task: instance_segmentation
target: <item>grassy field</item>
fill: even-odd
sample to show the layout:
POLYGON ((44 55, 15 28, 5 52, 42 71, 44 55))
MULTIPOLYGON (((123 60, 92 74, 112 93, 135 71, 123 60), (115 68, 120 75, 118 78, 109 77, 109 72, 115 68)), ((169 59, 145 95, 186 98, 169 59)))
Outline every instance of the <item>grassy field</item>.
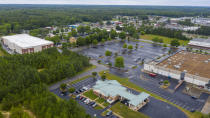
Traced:
POLYGON ((95 100, 98 96, 94 94, 93 90, 88 90, 90 91, 85 92, 83 95, 91 99, 91 100, 95 100))
POLYGON ((5 55, 3 51, 1 49, 0 51, 0 56, 4 56, 5 55))
POLYGON ((95 101, 97 102, 101 104, 101 103, 105 102, 105 99, 101 98, 99 98, 95 101))
POLYGON ((106 116, 106 114, 110 111, 108 110, 105 111, 101 113, 103 114, 100 115, 105 116, 106 116))
MULTIPOLYGON (((151 94, 149 95, 157 99, 172 105, 176 107, 186 114, 189 118, 197 118, 201 117, 202 114, 198 112, 192 113, 191 112, 186 110, 179 106, 175 104, 174 104, 171 102, 155 94, 150 92, 143 88, 131 82, 130 82, 128 78, 121 78, 115 75, 111 74, 107 71, 106 74, 107 79, 112 80, 116 80, 121 84, 124 86, 128 87, 135 90, 139 92, 145 92, 149 94, 151 94)), ((100 75, 104 74, 104 71, 103 71, 99 73, 100 75)))
POLYGON ((83 22, 83 24, 87 24, 86 25, 90 24, 90 22, 83 22))
POLYGON ((108 102, 104 102, 103 105, 105 107, 109 106, 110 104, 108 102))
POLYGON ((128 108, 129 107, 125 105, 119 102, 117 103, 111 107, 111 110, 116 113, 125 118, 150 118, 142 113, 135 111, 132 110, 128 108))
MULTIPOLYGON (((153 40, 151 39, 158 37, 156 38, 160 38, 164 40, 162 41, 166 44, 170 44, 171 40, 175 39, 176 38, 171 38, 162 36, 149 34, 144 34, 146 35, 141 35, 140 38, 142 39, 149 40, 153 40)), ((183 45, 187 45, 189 41, 179 40, 180 44, 183 45)))
POLYGON ((98 110, 102 110, 103 108, 101 106, 97 105, 94 109, 98 110))

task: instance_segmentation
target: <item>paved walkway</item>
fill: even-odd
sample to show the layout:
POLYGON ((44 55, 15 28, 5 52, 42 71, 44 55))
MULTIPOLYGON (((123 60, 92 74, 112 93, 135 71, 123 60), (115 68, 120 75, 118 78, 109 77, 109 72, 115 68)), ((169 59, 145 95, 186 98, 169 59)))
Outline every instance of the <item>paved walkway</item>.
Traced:
POLYGON ((103 65, 99 64, 98 64, 96 60, 91 60, 90 63, 97 66, 96 67, 96 68, 91 70, 78 75, 71 78, 68 78, 64 80, 58 82, 50 86, 49 88, 50 92, 51 90, 55 90, 55 89, 59 88, 60 84, 64 83, 68 83, 77 79, 84 77, 88 75, 91 75, 93 71, 94 72, 100 72, 104 70, 107 70, 109 68, 103 65))
POLYGON ((205 114, 209 114, 210 112, 210 97, 208 97, 208 99, 205 104, 201 112, 205 114))

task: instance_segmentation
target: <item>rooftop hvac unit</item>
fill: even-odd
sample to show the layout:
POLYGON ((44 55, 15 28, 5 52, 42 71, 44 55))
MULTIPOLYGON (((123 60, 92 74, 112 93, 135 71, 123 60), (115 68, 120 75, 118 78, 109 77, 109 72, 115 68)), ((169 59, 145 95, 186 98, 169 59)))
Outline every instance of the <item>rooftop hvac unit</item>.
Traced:
POLYGON ((181 67, 178 65, 174 65, 174 68, 179 69, 181 67))
POLYGON ((180 78, 182 80, 184 80, 185 76, 185 72, 186 74, 185 70, 181 73, 180 78))

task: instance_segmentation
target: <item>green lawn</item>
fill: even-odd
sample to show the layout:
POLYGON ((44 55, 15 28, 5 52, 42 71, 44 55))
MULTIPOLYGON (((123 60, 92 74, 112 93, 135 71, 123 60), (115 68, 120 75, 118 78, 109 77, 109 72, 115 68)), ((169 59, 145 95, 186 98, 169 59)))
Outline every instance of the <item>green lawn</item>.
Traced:
POLYGON ((4 53, 1 49, 0 52, 0 56, 4 56, 4 53))
POLYGON ((3 50, 0 44, 0 56, 4 56, 8 54, 4 49, 3 50))
POLYGON ((114 18, 113 17, 112 21, 118 21, 118 19, 114 18))
POLYGON ((90 24, 90 22, 83 22, 83 24, 87 24, 86 25, 90 24))
MULTIPOLYGON (((146 35, 141 35, 140 38, 142 39, 149 40, 153 40, 151 39, 158 37, 156 38, 160 38, 164 40, 162 41, 166 44, 170 44, 171 40, 175 39, 176 38, 171 38, 163 36, 156 35, 148 34, 144 34, 146 35)), ((179 40, 180 44, 183 45, 187 45, 189 41, 179 40)))
MULTIPOLYGON (((201 116, 199 112, 191 113, 191 112, 186 110, 179 106, 175 104, 174 104, 171 102, 155 94, 150 92, 139 86, 138 86, 135 84, 131 82, 130 82, 128 78, 121 78, 118 76, 111 74, 107 71, 106 70, 106 75, 107 79, 112 80, 116 80, 121 84, 124 86, 128 87, 135 90, 139 92, 145 92, 149 94, 153 97, 167 103, 172 105, 176 107, 186 114, 189 118, 198 118, 198 116, 201 116)), ((104 71, 103 71, 99 73, 100 75, 104 74, 104 71)))
POLYGON ((88 90, 90 91, 85 92, 83 95, 91 99, 91 100, 95 100, 98 96, 94 94, 93 90, 88 90))
POLYGON ((97 105, 94 109, 98 110, 102 110, 103 108, 101 106, 97 105))
POLYGON ((95 101, 97 102, 101 104, 101 103, 105 102, 105 99, 101 98, 99 98, 95 101))
POLYGON ((129 108, 129 107, 119 102, 117 103, 111 107, 111 110, 115 113, 116 113, 125 118, 150 118, 142 113, 135 111, 134 111, 130 109, 129 108))
POLYGON ((103 114, 100 115, 105 116, 106 116, 106 114, 110 111, 108 110, 105 111, 101 113, 103 114))
POLYGON ((88 76, 83 77, 75 80, 69 83, 70 85, 75 84, 79 82, 88 78, 93 77, 92 75, 88 75, 88 76))
POLYGON ((104 102, 103 105, 105 107, 109 106, 110 104, 108 102, 104 102))

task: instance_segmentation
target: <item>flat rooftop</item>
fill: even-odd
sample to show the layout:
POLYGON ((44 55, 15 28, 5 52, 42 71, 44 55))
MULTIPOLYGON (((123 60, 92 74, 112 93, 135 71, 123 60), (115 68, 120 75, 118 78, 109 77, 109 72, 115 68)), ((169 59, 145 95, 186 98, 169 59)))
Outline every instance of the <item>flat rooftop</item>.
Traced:
POLYGON ((31 36, 27 34, 19 34, 15 35, 7 36, 2 37, 3 39, 9 41, 11 43, 13 43, 19 46, 19 47, 26 48, 38 46, 45 45, 53 44, 53 42, 42 39, 37 37, 31 36))
POLYGON ((170 57, 158 64, 157 65, 174 70, 181 71, 182 73, 185 69, 187 72, 187 73, 198 76, 203 77, 210 79, 210 55, 198 54, 190 52, 184 51, 182 51, 170 57))
POLYGON ((204 47, 210 47, 210 39, 195 39, 191 40, 188 44, 190 45, 194 45, 204 47))

